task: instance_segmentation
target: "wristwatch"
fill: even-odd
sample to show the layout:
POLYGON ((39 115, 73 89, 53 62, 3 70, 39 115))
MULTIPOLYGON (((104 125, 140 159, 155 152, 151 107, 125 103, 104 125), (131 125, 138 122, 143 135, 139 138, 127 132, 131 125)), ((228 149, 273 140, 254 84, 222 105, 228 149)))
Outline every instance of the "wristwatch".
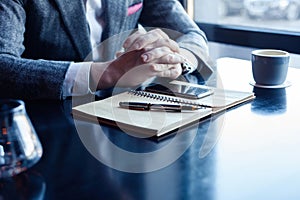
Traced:
POLYGON ((183 75, 187 74, 191 72, 196 68, 194 67, 193 67, 191 63, 187 62, 183 62, 185 63, 181 63, 182 72, 182 76, 183 75))

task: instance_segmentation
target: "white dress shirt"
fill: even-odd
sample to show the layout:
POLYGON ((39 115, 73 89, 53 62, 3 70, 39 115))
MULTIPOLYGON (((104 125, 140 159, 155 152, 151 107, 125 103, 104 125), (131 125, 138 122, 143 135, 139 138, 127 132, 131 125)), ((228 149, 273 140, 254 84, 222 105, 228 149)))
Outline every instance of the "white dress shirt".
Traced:
MULTIPOLYGON (((89 83, 90 69, 92 62, 86 62, 74 63, 73 61, 67 71, 63 85, 63 97, 65 98, 69 96, 78 96, 87 94, 91 92, 89 87, 89 83)), ((97 47, 100 43, 103 29, 104 25, 104 22, 102 18, 103 11, 102 0, 84 0, 86 9, 86 17, 89 27, 90 33, 90 37, 91 45, 93 49, 97 47)))

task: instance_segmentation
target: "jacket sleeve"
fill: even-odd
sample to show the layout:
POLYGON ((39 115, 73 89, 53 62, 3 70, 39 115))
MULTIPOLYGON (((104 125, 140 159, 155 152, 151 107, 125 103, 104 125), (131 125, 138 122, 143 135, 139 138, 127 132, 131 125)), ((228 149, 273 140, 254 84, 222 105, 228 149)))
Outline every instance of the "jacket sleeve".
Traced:
POLYGON ((190 18, 181 5, 178 0, 144 0, 144 5, 142 13, 140 22, 143 26, 148 27, 155 27, 162 28, 166 29, 166 32, 172 32, 168 35, 177 41, 180 47, 186 49, 190 51, 197 57, 198 61, 198 69, 204 78, 210 76, 213 70, 212 70, 208 53, 208 49, 207 40, 205 33, 201 30, 199 28, 191 18, 190 18))
POLYGON ((4 98, 38 99, 42 98, 55 99, 60 99, 62 94, 62 87, 65 75, 70 63, 66 61, 52 61, 35 59, 30 59, 22 58, 22 55, 25 49, 24 44, 24 39, 26 16, 25 10, 23 7, 23 2, 16 0, 1 0, 0 5, 0 83, 1 97, 4 98))

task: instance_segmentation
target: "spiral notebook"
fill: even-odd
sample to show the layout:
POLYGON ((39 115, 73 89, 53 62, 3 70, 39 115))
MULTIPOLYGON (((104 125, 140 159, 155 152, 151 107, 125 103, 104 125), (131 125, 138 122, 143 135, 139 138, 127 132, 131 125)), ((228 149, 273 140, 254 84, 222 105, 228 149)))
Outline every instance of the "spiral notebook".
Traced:
MULTIPOLYGON (((89 103, 77 106, 72 109, 73 115, 75 119, 86 120, 116 126, 124 131, 130 131, 131 134, 135 134, 147 137, 159 137, 164 135, 181 129, 198 122, 203 119, 227 109, 251 100, 255 98, 253 93, 227 90, 212 88, 214 90, 213 94, 199 99, 188 99, 143 91, 135 91, 135 90, 124 92, 102 100, 89 103), (193 111, 171 112, 159 110, 153 110, 145 111, 126 109, 119 106, 119 102, 129 102, 160 103, 175 104, 198 105, 199 109, 193 111)), ((178 80, 176 84, 181 84, 178 80)))

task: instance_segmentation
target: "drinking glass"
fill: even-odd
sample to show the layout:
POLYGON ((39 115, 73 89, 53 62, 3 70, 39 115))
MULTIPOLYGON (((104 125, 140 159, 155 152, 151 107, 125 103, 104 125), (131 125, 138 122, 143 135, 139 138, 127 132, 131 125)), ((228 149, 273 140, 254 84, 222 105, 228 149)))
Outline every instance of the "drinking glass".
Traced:
POLYGON ((24 102, 19 100, 6 99, 8 100, 0 100, 0 178, 7 178, 15 175, 27 169, 33 165, 38 162, 42 155, 42 147, 35 131, 27 114, 25 109, 24 102))

